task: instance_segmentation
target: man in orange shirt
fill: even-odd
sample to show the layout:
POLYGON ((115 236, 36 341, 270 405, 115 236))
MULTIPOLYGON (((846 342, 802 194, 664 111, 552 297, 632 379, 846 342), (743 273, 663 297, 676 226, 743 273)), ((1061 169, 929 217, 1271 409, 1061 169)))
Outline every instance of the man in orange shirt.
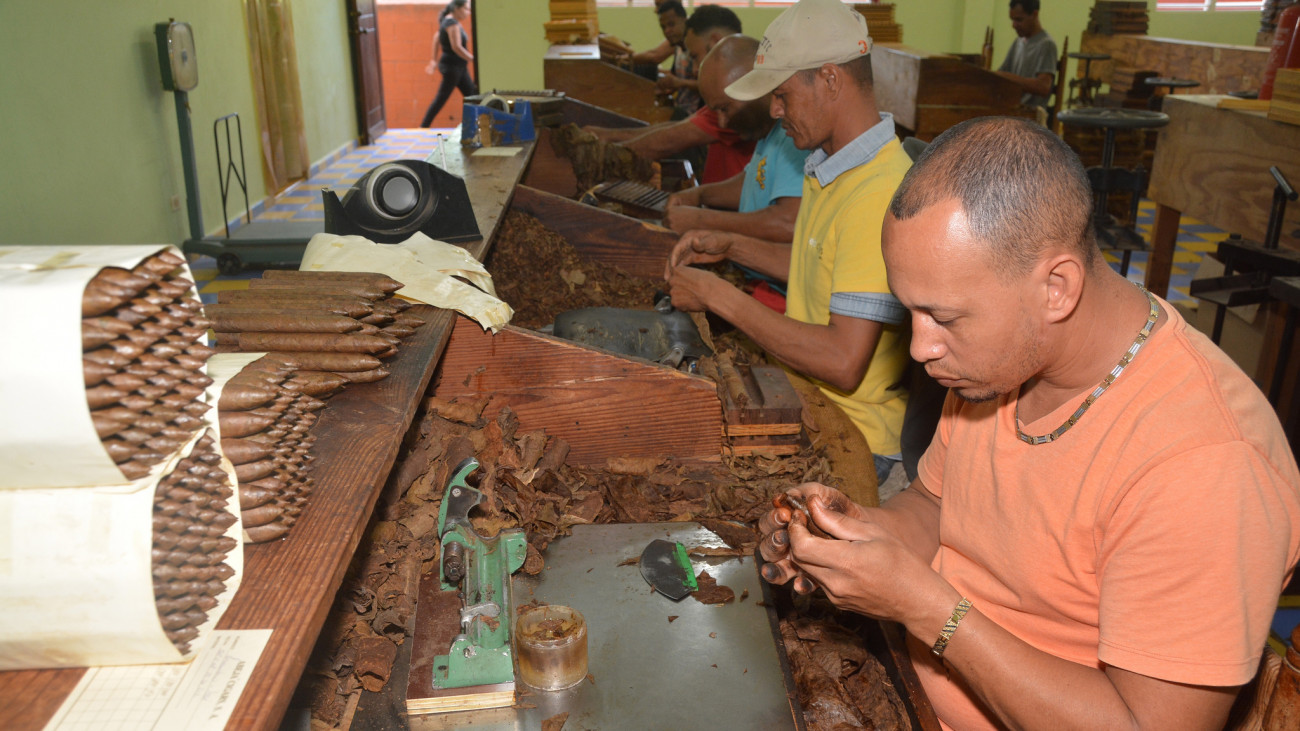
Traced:
POLYGON ((919 675, 941 721, 949 728, 1221 728, 1239 687, 1254 676, 1280 591, 1300 558, 1300 474, 1275 414, 1251 380, 1174 309, 1111 271, 1094 242, 1089 181, 1076 156, 1052 133, 1024 119, 990 118, 963 123, 941 135, 913 167, 895 194, 882 230, 890 288, 912 314, 911 354, 950 392, 938 430, 911 486, 880 508, 862 508, 821 484, 794 487, 829 540, 808 533, 804 516, 780 507, 762 518, 764 577, 806 593, 820 586, 838 607, 904 624, 919 675))

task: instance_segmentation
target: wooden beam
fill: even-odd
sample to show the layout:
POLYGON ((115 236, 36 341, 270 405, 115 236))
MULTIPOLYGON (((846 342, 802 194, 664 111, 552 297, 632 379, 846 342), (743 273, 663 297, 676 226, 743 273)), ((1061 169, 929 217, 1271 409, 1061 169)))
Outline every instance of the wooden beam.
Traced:
POLYGON ((520 184, 516 189, 510 208, 531 215, 563 237, 583 255, 593 260, 616 266, 631 275, 657 279, 663 276, 668 255, 678 239, 677 234, 668 229, 633 218, 590 206, 520 184))
POLYGON ((511 326, 492 336, 466 317, 458 317, 449 345, 443 354, 434 395, 446 401, 461 396, 494 396, 486 416, 490 418, 506 404, 518 415, 521 430, 541 429, 570 443, 569 462, 576 464, 602 465, 611 457, 671 457, 684 461, 712 461, 720 459, 722 444, 722 412, 713 381, 646 361, 630 358, 511 326))

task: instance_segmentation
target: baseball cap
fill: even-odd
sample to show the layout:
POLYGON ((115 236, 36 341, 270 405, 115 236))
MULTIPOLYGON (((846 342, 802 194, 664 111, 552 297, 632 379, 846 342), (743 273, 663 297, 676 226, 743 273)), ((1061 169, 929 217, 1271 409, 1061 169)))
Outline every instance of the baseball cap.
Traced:
POLYGON ((769 93, 800 70, 817 68, 826 63, 840 64, 869 53, 872 45, 865 18, 840 0, 801 0, 781 14, 769 25, 759 46, 753 69, 724 89, 727 95, 735 100, 750 101, 769 93))

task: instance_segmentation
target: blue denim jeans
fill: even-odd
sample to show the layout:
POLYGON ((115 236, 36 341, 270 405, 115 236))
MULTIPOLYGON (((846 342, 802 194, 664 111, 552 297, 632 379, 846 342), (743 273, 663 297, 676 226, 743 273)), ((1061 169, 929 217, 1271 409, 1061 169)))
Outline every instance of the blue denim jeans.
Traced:
POLYGON ((873 454, 873 458, 877 476, 878 486, 884 483, 888 477, 894 465, 901 462, 901 455, 895 456, 886 456, 873 454))

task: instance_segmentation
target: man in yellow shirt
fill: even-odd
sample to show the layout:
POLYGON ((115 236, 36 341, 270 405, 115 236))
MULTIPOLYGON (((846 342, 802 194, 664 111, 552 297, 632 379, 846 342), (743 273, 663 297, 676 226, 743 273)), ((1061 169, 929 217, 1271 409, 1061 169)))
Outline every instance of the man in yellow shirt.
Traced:
POLYGON ((683 236, 669 257, 666 274, 674 306, 685 310, 710 310, 735 325, 786 367, 808 377, 855 422, 875 454, 878 479, 884 477, 900 456, 900 429, 908 395, 901 384, 908 361, 905 309, 889 291, 881 251, 881 226, 890 198, 911 163, 895 137, 892 117, 879 111, 874 98, 869 51, 871 44, 864 18, 837 0, 802 0, 778 17, 767 29, 751 72, 726 88, 726 95, 743 101, 773 93, 771 110, 799 149, 813 151, 806 161, 802 203, 796 223, 793 243, 764 241, 732 232, 692 231, 683 236), (690 265, 725 259, 789 283, 786 314, 776 313, 712 273, 690 265))

